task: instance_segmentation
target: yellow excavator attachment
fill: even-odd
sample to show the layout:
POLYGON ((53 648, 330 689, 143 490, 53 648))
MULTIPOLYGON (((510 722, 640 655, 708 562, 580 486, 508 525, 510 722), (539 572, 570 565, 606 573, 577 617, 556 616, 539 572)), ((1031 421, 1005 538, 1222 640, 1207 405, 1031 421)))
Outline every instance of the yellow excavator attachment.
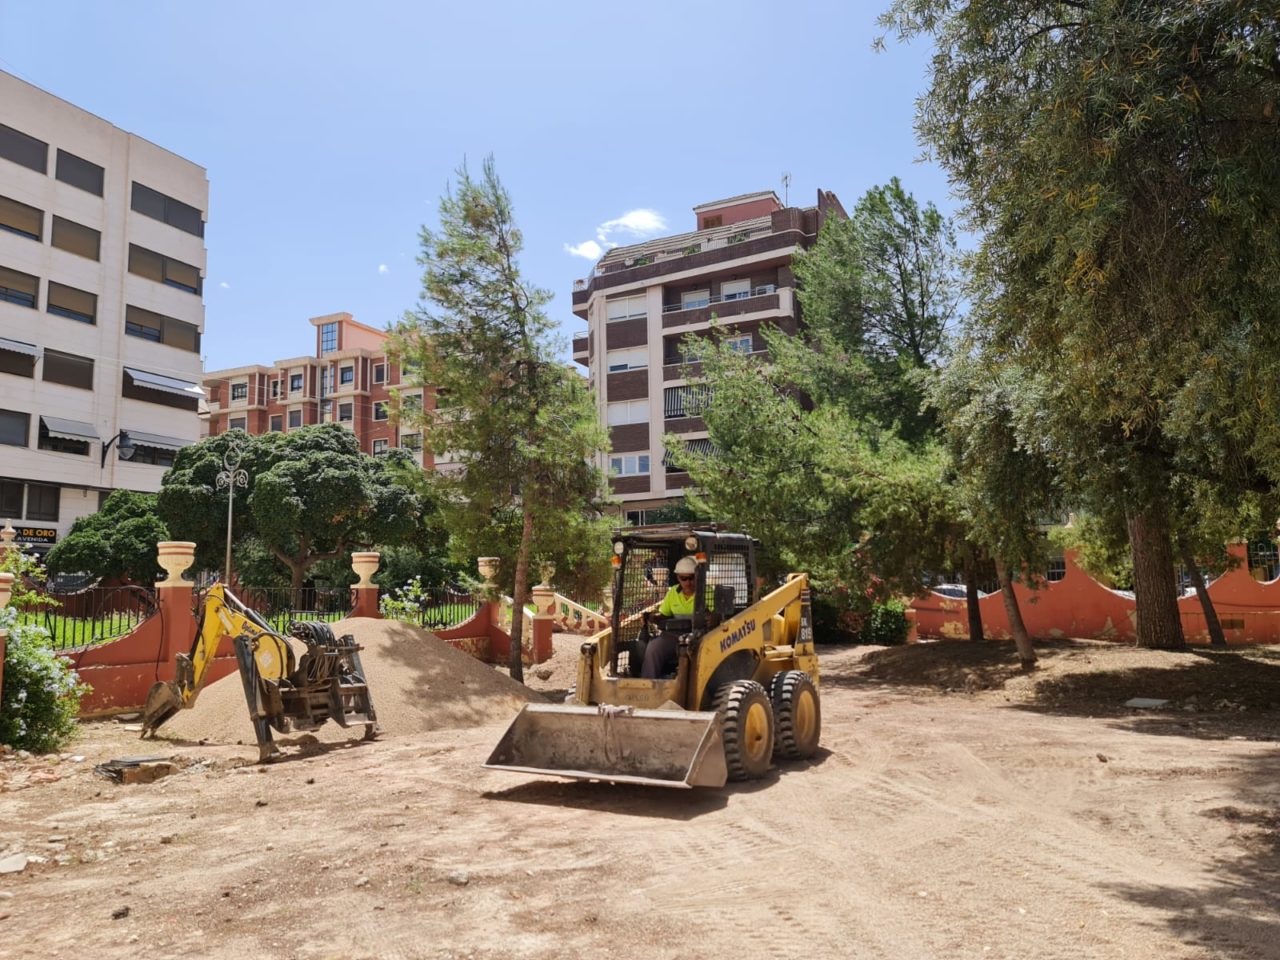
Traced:
POLYGON ((527 704, 515 718, 485 764, 486 768, 567 778, 682 788, 724 786, 728 777, 718 713, 711 712, 635 709, 628 707, 527 704))

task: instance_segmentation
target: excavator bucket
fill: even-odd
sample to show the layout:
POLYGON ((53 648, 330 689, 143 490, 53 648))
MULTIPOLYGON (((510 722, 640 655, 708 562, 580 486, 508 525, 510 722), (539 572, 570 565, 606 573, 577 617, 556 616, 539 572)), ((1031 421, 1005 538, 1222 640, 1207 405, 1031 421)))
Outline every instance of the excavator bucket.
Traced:
POLYGON ((162 681, 154 684, 148 692, 143 711, 142 728, 142 738, 153 732, 183 707, 182 697, 178 685, 172 681, 162 681))
POLYGON ((680 788, 724 786, 728 777, 720 725, 717 713, 676 710, 646 710, 612 707, 529 704, 518 714, 485 764, 486 768, 567 778, 680 788))

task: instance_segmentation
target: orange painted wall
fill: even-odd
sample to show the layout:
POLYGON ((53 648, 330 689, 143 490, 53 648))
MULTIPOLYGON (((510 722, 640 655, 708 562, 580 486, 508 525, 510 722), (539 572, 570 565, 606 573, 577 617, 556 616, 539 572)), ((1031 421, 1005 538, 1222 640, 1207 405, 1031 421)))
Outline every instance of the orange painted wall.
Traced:
MULTIPOLYGON (((1066 574, 1061 581, 1044 583, 1035 591, 1017 583, 1014 588, 1029 633, 1034 639, 1075 638, 1133 641, 1135 637, 1136 606, 1133 600, 1098 583, 1077 566, 1073 553, 1065 553, 1066 574)), ((1253 579, 1245 563, 1245 545, 1233 544, 1227 550, 1241 561, 1235 569, 1225 572, 1209 585, 1208 591, 1229 643, 1280 644, 1280 580, 1262 583, 1253 579)), ((968 638, 965 600, 929 592, 912 601, 919 636, 937 638, 968 638)), ((1192 592, 1178 600, 1185 636, 1189 643, 1208 644, 1204 617, 1197 597, 1192 592)), ((985 633, 994 639, 1008 639, 1011 633, 1001 597, 997 592, 979 600, 985 633)))

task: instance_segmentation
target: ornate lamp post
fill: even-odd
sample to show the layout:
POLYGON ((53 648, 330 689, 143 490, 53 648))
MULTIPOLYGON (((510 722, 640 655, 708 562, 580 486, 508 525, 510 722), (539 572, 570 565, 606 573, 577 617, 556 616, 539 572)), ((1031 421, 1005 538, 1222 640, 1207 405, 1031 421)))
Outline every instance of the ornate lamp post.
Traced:
POLYGON ((226 549, 223 578, 223 584, 230 586, 232 567, 231 553, 232 547, 232 530, 234 495, 236 486, 243 489, 248 487, 248 473, 239 467, 245 453, 245 448, 238 444, 232 444, 225 453, 223 459, 223 470, 216 475, 216 488, 220 490, 226 488, 228 492, 228 501, 226 549))

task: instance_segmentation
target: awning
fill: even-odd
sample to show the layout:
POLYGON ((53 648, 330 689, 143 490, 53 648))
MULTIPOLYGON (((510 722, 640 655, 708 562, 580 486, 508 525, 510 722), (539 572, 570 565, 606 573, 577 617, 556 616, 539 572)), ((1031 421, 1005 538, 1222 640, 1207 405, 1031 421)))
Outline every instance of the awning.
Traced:
POLYGON ((165 450, 176 451, 197 441, 159 435, 155 435, 133 430, 125 430, 134 446, 143 446, 165 450))
POLYGON ((162 375, 125 367, 124 371, 132 380, 135 386, 186 397, 198 399, 204 396, 204 392, 196 383, 162 375))
POLYGON ((41 422, 49 436, 61 439, 76 440, 87 440, 96 441, 101 439, 95 427, 90 423, 76 421, 47 416, 41 416, 41 422))
MULTIPOLYGON (((712 441, 708 438, 689 439, 685 443, 685 448, 704 456, 713 456, 717 451, 712 441)), ((669 450, 664 453, 663 461, 664 467, 669 467, 674 466, 673 459, 673 452, 669 450)))
POLYGON ((33 357, 38 357, 41 352, 41 348, 36 345, 6 338, 0 337, 0 350, 21 354, 33 357))

